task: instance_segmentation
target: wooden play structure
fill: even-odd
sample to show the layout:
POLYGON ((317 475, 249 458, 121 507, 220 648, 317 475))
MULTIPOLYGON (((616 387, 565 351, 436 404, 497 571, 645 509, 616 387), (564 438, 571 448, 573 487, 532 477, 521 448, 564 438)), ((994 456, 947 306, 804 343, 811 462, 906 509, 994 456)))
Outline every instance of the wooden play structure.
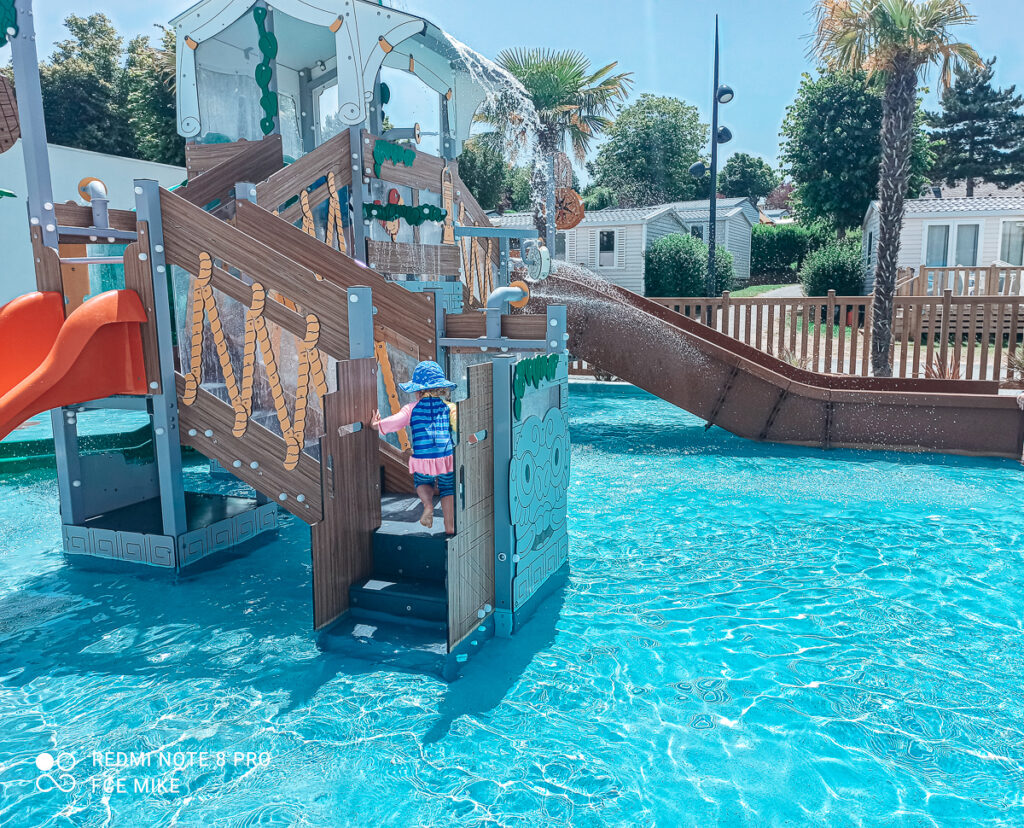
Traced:
MULTIPOLYGON (((806 445, 932 450, 1013 457, 1021 454, 1022 418, 1013 398, 995 396, 993 384, 829 376, 798 369, 670 309, 601 282, 548 273, 547 249, 532 230, 493 227, 458 175, 458 156, 489 85, 502 81, 487 64, 426 20, 367 0, 202 0, 176 20, 179 131, 187 138, 188 183, 172 192, 147 179, 134 181, 135 211, 110 210, 101 185, 83 177, 84 204, 53 204, 30 5, 27 0, 3 35, 12 42, 18 96, 16 132, 22 134, 28 179, 29 222, 39 291, 0 309, 0 343, 21 342, 21 352, 0 373, 0 429, 8 431, 30 415, 51 411, 65 550, 70 556, 146 564, 175 572, 276 529, 280 510, 310 527, 313 627, 338 629, 418 628, 438 637, 425 650, 440 655, 439 671, 449 677, 487 637, 510 637, 568 566, 568 347, 577 356, 745 437, 806 445), (392 414, 404 401, 397 387, 423 359, 438 360, 458 385, 455 536, 411 521, 407 437, 380 438, 367 426, 373 409, 392 414), (420 124, 384 130, 384 109, 391 101, 386 72, 414 79, 438 102, 437 154, 422 151, 420 124), (76 431, 79 412, 121 408, 148 414, 148 442, 132 436, 132 456, 108 445, 84 454, 76 431), (248 485, 250 496, 185 491, 182 446, 209 457, 212 469, 248 485), (117 267, 116 289, 86 297, 81 280, 97 265, 117 267)), ((546 236, 553 235, 556 212, 578 222, 579 206, 556 180, 550 163, 546 236)))
POLYGON ((88 185, 89 204, 52 204, 31 15, 21 12, 12 37, 29 182, 29 211, 39 290, 0 309, 0 337, 32 340, 0 378, 0 426, 7 431, 31 415, 51 408, 65 550, 71 556, 135 562, 176 571, 276 528, 279 509, 311 527, 313 627, 320 629, 355 616, 379 624, 424 628, 440 638, 441 672, 448 676, 489 636, 510 636, 567 565, 567 375, 565 309, 554 306, 538 314, 510 315, 529 296, 525 286, 510 286, 510 241, 535 233, 494 229, 457 174, 457 157, 485 91, 447 35, 425 20, 363 0, 337 0, 331 13, 303 0, 262 3, 204 0, 175 21, 179 44, 177 85, 181 133, 187 137, 188 183, 172 192, 146 180, 135 181, 136 210, 109 210, 102 186, 88 185), (367 427, 374 408, 389 414, 404 402, 397 387, 423 359, 437 359, 458 381, 456 535, 446 539, 439 518, 430 530, 404 518, 409 507, 408 439, 386 442, 367 427), (419 151, 419 125, 381 135, 388 92, 380 72, 394 66, 419 79, 439 101, 439 156, 419 151), (130 463, 118 450, 80 453, 75 421, 80 411, 119 408, 149 413, 152 443, 130 463), (181 447, 193 448, 253 490, 249 497, 185 491, 181 447), (81 278, 99 264, 120 268, 118 289, 86 298, 81 278))

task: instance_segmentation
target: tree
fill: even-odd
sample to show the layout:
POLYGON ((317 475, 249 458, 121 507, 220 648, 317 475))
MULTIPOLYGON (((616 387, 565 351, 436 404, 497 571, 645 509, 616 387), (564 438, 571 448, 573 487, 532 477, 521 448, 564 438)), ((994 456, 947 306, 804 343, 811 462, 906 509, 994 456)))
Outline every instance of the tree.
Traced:
POLYGON ((585 210, 590 211, 595 211, 610 207, 619 206, 614 192, 608 187, 599 185, 591 184, 581 193, 585 210))
POLYGON ((175 87, 175 32, 159 25, 161 32, 161 47, 151 47, 147 37, 134 38, 128 48, 127 74, 129 123, 134 135, 137 149, 129 153, 149 160, 181 166, 185 164, 184 140, 177 132, 177 117, 175 87))
MULTIPOLYGON (((784 170, 793 178, 792 197, 797 214, 805 221, 824 220, 843 231, 860 225, 869 204, 877 195, 882 151, 879 139, 882 122, 882 103, 880 89, 871 85, 866 72, 825 72, 816 77, 804 74, 795 100, 787 109, 781 132, 782 142, 780 157, 784 170)), ((928 182, 927 174, 931 161, 926 135, 919 125, 915 132, 911 155, 910 192, 916 195, 928 182)))
POLYGON ((1003 90, 992 87, 995 57, 981 66, 957 67, 955 84, 945 90, 941 99, 942 113, 929 113, 930 125, 935 129, 931 134, 936 157, 933 173, 936 180, 945 180, 950 187, 964 180, 968 197, 973 197, 975 181, 983 181, 1005 187, 1024 182, 1024 114, 1020 111, 1024 103, 1024 97, 1015 94, 1015 85, 1003 90))
POLYGON ((718 189, 721 194, 730 197, 748 197, 756 204, 759 199, 766 196, 775 189, 779 182, 778 176, 771 166, 761 158, 740 152, 732 155, 726 162, 718 178, 718 189))
MULTIPOLYGON (((517 48, 500 52, 496 63, 521 84, 535 112, 523 112, 523 101, 513 90, 506 90, 484 104, 479 118, 496 128, 482 140, 499 141, 506 147, 518 147, 530 138, 528 133, 532 127, 536 132, 537 149, 544 164, 558 151, 571 148, 578 161, 582 162, 594 138, 607 130, 632 84, 631 73, 615 73, 616 62, 592 71, 589 59, 579 51, 517 48)), ((543 233, 545 224, 541 210, 546 170, 535 168, 532 183, 534 191, 535 215, 538 231, 543 233)))
POLYGON ((492 147, 476 140, 468 140, 464 145, 458 160, 459 176, 484 210, 496 210, 503 202, 506 192, 507 163, 501 154, 492 147))
POLYGON ((67 16, 64 23, 72 37, 58 43, 49 63, 40 64, 40 78, 48 139, 52 143, 118 155, 131 155, 134 147, 134 137, 127 115, 127 91, 126 74, 123 66, 124 42, 105 15, 97 13, 85 18, 74 15, 67 16))
MULTIPOLYGON (((689 234, 670 234, 660 238, 650 245, 645 253, 645 294, 651 296, 703 296, 706 290, 705 279, 707 273, 708 245, 689 234)), ((734 280, 733 257, 725 248, 716 245, 716 258, 714 296, 731 288, 734 280)))
POLYGON ((697 108, 675 98, 643 94, 636 102, 624 108, 608 131, 609 140, 600 147, 593 168, 596 184, 610 188, 621 206, 642 206, 700 198, 707 190, 707 182, 696 181, 689 173, 689 167, 700 158, 701 150, 708 143, 710 127, 701 122, 697 108))
MULTIPOLYGON (((40 80, 48 141, 65 146, 180 165, 184 163, 184 141, 176 133, 176 107, 174 97, 174 32, 162 28, 161 48, 151 47, 147 36, 134 37, 126 46, 105 15, 95 14, 85 18, 72 15, 64 20, 71 37, 56 44, 49 61, 40 62, 40 80)), ((13 80, 9 67, 4 73, 13 80)))
POLYGON ((766 207, 769 209, 779 209, 792 210, 793 206, 792 201, 794 189, 794 184, 790 181, 783 181, 776 186, 766 197, 766 207))
POLYGON ((891 376, 890 350, 892 338, 893 301, 905 200, 910 176, 910 162, 917 108, 917 87, 920 72, 932 64, 940 65, 940 84, 948 88, 953 67, 968 64, 980 65, 981 61, 973 47, 954 39, 953 28, 975 21, 962 0, 817 0, 815 8, 817 26, 812 50, 833 70, 863 70, 878 75, 884 83, 881 137, 882 153, 879 180, 879 228, 873 304, 872 365, 875 376, 891 376))

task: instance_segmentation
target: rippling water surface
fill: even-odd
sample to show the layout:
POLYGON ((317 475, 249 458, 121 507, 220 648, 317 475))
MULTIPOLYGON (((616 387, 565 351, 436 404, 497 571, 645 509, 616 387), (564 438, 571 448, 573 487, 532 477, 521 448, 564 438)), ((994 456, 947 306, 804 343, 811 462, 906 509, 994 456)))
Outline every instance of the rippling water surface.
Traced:
POLYGON ((177 580, 136 570, 112 574, 68 566, 60 556, 55 485, 47 472, 23 473, 3 482, 0 496, 0 824, 11 825, 604 825, 971 824, 1024 822, 1024 706, 1022 469, 1012 462, 789 448, 746 443, 632 389, 574 390, 570 578, 512 643, 490 642, 451 686, 427 675, 377 668, 310 634, 308 530, 287 516, 278 540, 177 580), (94 751, 124 751, 149 757, 150 767, 107 768, 94 751), (44 775, 34 764, 41 751, 63 759, 44 775), (162 756, 187 764, 176 772, 157 766, 162 756))

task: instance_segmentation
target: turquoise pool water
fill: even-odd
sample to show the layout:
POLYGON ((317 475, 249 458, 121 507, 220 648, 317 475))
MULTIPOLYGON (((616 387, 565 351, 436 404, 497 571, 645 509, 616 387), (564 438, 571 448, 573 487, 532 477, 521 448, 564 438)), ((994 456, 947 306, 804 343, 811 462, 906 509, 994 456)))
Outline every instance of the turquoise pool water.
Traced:
POLYGON ((46 472, 25 473, 2 483, 0 520, 0 824, 11 825, 651 825, 899 825, 1020 823, 1024 818, 1024 718, 1022 469, 1010 462, 798 449, 741 442, 637 391, 574 389, 571 578, 512 643, 491 642, 450 687, 427 675, 382 669, 346 656, 308 633, 310 580, 307 530, 287 518, 277 541, 176 581, 147 573, 108 574, 67 566, 59 554, 55 488, 46 472), (64 751, 78 763, 66 773, 36 769, 36 756, 64 751), (150 756, 146 767, 117 767, 116 751, 150 756), (161 759, 186 765, 173 774, 161 759))

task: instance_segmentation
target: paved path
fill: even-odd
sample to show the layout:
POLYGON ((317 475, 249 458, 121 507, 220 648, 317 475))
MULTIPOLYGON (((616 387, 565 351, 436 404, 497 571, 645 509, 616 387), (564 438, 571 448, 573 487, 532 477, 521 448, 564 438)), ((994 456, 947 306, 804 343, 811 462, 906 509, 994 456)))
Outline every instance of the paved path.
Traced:
POLYGON ((760 297, 766 298, 773 297, 795 298, 804 296, 803 287, 799 284, 787 285, 783 287, 760 294, 760 297))

